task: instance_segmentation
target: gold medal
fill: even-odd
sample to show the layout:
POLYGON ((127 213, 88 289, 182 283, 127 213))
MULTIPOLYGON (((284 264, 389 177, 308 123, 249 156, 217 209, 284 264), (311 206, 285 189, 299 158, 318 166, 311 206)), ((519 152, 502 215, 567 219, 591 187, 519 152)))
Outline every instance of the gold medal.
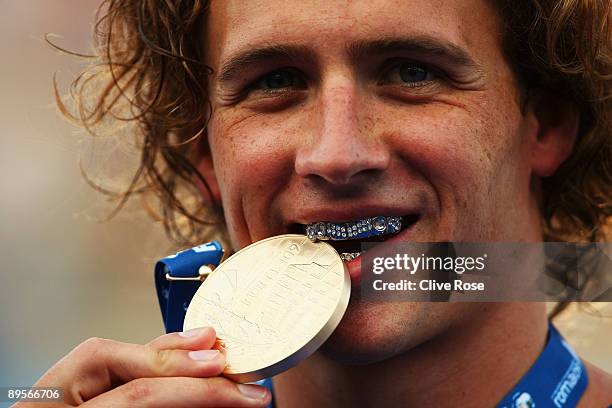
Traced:
POLYGON ((237 382, 251 382, 276 375, 296 365, 316 351, 328 338, 338 325, 347 307, 350 295, 351 285, 349 274, 339 255, 332 246, 324 242, 313 242, 306 236, 293 234, 272 237, 247 246, 226 260, 209 275, 197 291, 188 308, 184 322, 184 330, 211 325, 216 330, 219 348, 225 353, 227 364, 223 375, 237 382))

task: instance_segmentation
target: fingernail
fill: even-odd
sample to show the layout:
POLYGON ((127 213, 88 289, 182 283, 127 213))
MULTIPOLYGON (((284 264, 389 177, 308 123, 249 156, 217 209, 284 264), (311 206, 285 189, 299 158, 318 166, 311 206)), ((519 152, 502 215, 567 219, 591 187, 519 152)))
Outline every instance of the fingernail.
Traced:
POLYGON ((266 388, 254 385, 246 384, 238 384, 237 386, 240 392, 245 396, 249 398, 256 399, 262 399, 266 396, 267 392, 266 388))
POLYGON ((194 337, 199 335, 209 328, 205 327, 203 328, 196 328, 181 332, 179 332, 179 334, 180 336, 188 338, 189 337, 194 337))
POLYGON ((201 361, 209 361, 214 359, 221 353, 217 350, 197 350, 195 351, 191 351, 187 354, 192 360, 201 361))

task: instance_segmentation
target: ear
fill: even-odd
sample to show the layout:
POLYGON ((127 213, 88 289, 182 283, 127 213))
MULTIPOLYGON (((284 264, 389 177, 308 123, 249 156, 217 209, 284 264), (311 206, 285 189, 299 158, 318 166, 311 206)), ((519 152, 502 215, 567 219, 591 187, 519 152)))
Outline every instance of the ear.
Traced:
POLYGON ((214 168, 211 152, 205 137, 203 137, 198 143, 198 147, 195 159, 195 166, 202 176, 206 184, 205 184, 199 179, 195 180, 196 185, 200 191, 203 199, 206 203, 212 206, 221 206, 221 195, 214 168))
POLYGON ((530 95, 527 107, 527 114, 533 127, 529 133, 529 140, 531 156, 530 161, 533 172, 540 177, 552 176, 558 168, 571 154, 579 128, 579 113, 576 105, 556 95, 543 91, 536 91, 530 95))

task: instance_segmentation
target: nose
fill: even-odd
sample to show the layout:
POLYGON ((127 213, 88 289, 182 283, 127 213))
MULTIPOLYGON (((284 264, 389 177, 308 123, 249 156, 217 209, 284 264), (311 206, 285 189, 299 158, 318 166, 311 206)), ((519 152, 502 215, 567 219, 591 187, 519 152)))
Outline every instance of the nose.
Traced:
POLYGON ((363 114, 367 108, 363 106, 359 99, 358 89, 350 83, 342 83, 322 89, 317 103, 316 118, 313 124, 315 130, 312 138, 307 138, 308 142, 302 148, 298 149, 295 161, 295 170, 298 175, 305 177, 318 177, 334 185, 347 185, 354 181, 358 175, 384 170, 388 167, 390 159, 390 153, 384 146, 380 140, 376 140, 373 134, 369 134, 365 124, 366 120, 363 114))

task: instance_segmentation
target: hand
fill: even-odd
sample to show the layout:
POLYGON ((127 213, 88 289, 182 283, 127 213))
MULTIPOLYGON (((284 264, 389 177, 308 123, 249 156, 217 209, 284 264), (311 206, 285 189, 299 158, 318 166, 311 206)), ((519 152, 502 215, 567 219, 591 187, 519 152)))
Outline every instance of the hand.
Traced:
POLYGON ((225 365, 224 354, 212 349, 217 336, 212 328, 206 327, 185 332, 162 335, 145 345, 129 344, 106 339, 92 338, 79 345, 44 374, 34 386, 39 387, 63 387, 65 401, 43 405, 39 402, 15 404, 15 408, 28 408, 81 406, 85 408, 110 407, 251 407, 265 407, 270 403, 271 395, 266 388, 254 385, 239 384, 220 376, 225 365))

